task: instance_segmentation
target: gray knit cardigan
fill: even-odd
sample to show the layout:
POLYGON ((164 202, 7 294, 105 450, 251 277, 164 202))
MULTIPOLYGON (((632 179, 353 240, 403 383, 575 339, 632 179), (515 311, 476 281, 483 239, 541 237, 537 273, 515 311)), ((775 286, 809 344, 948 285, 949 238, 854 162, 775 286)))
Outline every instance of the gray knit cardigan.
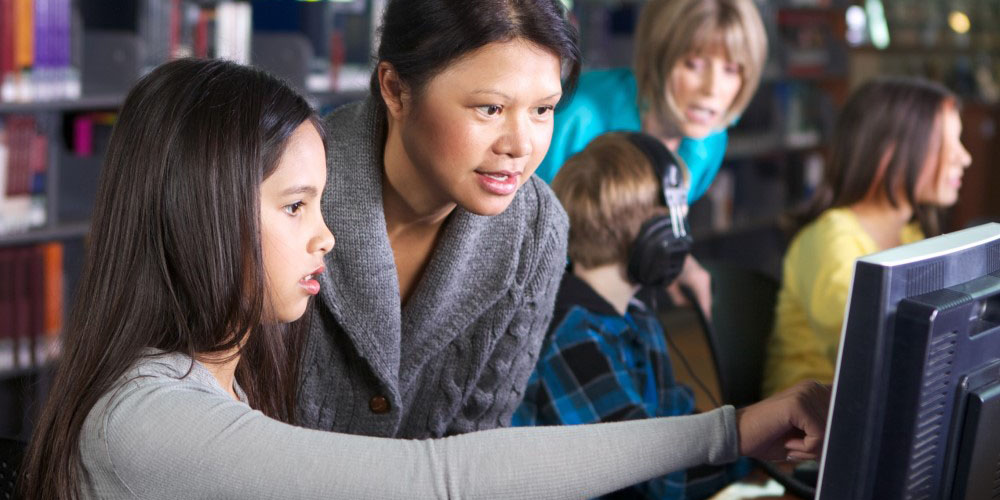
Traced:
POLYGON ((311 325, 303 360, 299 400, 301 425, 318 429, 377 436, 411 438, 436 437, 505 426, 522 397, 550 319, 566 256, 568 219, 548 185, 533 175, 518 191, 507 211, 492 217, 477 216, 459 207, 450 215, 422 277, 405 307, 401 309, 397 272, 387 234, 382 203, 382 157, 385 126, 371 98, 338 109, 325 119, 328 147, 328 179, 322 202, 325 220, 336 237, 336 246, 326 259, 327 273, 321 277, 322 290, 310 314, 311 325))

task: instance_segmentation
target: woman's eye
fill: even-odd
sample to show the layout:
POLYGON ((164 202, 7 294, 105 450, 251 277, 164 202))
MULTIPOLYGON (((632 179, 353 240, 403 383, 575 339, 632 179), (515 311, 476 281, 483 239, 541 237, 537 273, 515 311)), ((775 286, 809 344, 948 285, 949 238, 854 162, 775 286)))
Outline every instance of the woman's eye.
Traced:
POLYGON ((538 116, 544 116, 548 113, 552 112, 554 110, 554 106, 547 105, 545 106, 540 106, 535 109, 536 112, 538 116))
POLYGON ((299 201, 285 206, 283 208, 286 213, 293 216, 296 215, 301 208, 306 203, 299 201))
POLYGON ((494 116, 500 113, 502 110, 501 106, 497 105, 488 105, 484 106, 480 106, 477 108, 484 113, 489 116, 494 116))
POLYGON ((742 65, 733 63, 734 64, 725 64, 724 68, 727 73, 736 74, 742 74, 742 65))
POLYGON ((703 65, 703 60, 700 58, 686 58, 685 61, 685 65, 690 69, 700 69, 703 65))

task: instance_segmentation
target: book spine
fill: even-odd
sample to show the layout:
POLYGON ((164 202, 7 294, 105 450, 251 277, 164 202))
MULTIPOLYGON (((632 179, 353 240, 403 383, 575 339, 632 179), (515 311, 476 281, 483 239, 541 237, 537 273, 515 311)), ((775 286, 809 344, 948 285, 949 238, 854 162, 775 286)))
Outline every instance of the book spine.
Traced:
POLYGON ((15 24, 14 55, 16 95, 16 100, 23 101, 33 101, 33 87, 31 83, 31 71, 34 61, 34 12, 32 0, 15 0, 15 24))
POLYGON ((15 364, 16 354, 14 335, 16 328, 14 316, 13 289, 14 284, 12 256, 12 248, 0 248, 0 370, 13 368, 15 364))
POLYGON ((20 179, 23 148, 22 143, 22 120, 20 116, 14 115, 8 116, 7 125, 8 147, 9 154, 7 180, 6 185, 6 196, 11 197, 20 194, 21 183, 20 179))
POLYGON ((15 17, 14 0, 0 0, 0 101, 13 101, 15 96, 14 59, 14 21, 15 17))
POLYGON ((49 46, 52 88, 51 94, 53 98, 73 98, 78 97, 79 92, 75 91, 72 79, 70 36, 71 24, 71 5, 70 0, 50 0, 49 9, 50 13, 49 28, 50 37, 49 46))
POLYGON ((34 118, 31 116, 19 116, 17 129, 18 137, 17 147, 18 151, 18 162, 16 166, 17 172, 17 182, 15 194, 22 195, 26 195, 30 194, 32 162, 32 156, 34 128, 34 118))
POLYGON ((73 139, 73 151, 76 156, 81 157, 90 157, 94 155, 93 144, 94 146, 93 132, 94 124, 92 115, 88 113, 79 115, 74 118, 73 127, 74 132, 73 139))
POLYGON ((14 259, 13 272, 13 314, 15 329, 14 333, 15 367, 29 367, 30 363, 29 339, 31 335, 31 308, 30 303, 31 291, 28 284, 30 277, 30 248, 19 247, 13 250, 14 259))
POLYGON ((47 50, 49 43, 48 22, 48 0, 34 0, 34 52, 33 75, 36 99, 51 99, 49 81, 49 62, 47 50))
POLYGON ((225 59, 232 59, 234 54, 232 43, 233 34, 232 26, 233 16, 232 18, 233 4, 230 2, 221 2, 216 6, 215 17, 215 57, 225 59))
POLYGON ((42 333, 47 339, 57 339, 63 329, 64 303, 64 286, 63 263, 64 245, 59 242, 50 242, 42 246, 44 272, 43 276, 44 282, 44 321, 42 333))
POLYGON ((9 146, 8 133, 9 127, 6 126, 6 121, 0 115, 0 235, 9 232, 10 219, 10 210, 7 206, 7 188, 9 172, 9 146))
POLYGON ((26 249, 26 258, 28 266, 28 273, 26 283, 26 288, 28 304, 29 325, 26 331, 28 335, 25 339, 27 355, 26 363, 30 366, 38 366, 40 339, 44 331, 45 319, 45 291, 44 274, 45 270, 43 248, 37 245, 26 249))
POLYGON ((200 58, 208 58, 209 30, 209 24, 211 12, 206 8, 199 9, 198 18, 195 31, 194 40, 194 56, 200 58))
POLYGON ((33 134, 32 140, 31 186, 29 191, 33 194, 45 194, 45 177, 48 167, 48 138, 42 134, 33 134))
POLYGON ((169 50, 168 59, 173 59, 179 57, 180 52, 181 30, 182 19, 181 0, 170 0, 169 35, 169 50))

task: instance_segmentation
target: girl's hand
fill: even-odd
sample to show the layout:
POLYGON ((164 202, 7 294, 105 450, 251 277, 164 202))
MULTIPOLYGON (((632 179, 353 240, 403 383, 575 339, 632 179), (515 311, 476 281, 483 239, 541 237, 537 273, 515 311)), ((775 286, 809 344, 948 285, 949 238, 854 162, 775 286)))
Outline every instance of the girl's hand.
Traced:
POLYGON ((804 381, 765 400, 736 411, 741 455, 767 460, 817 460, 822 448, 831 393, 830 387, 814 381, 804 381))

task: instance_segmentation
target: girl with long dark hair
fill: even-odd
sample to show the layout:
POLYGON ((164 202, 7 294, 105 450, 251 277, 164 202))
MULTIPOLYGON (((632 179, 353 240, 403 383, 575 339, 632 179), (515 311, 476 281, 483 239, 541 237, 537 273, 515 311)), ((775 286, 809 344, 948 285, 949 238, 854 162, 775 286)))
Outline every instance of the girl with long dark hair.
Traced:
POLYGON ((21 497, 28 499, 117 498, 424 498, 428 497, 571 498, 593 496, 700 462, 723 463, 742 453, 765 457, 814 456, 820 448, 827 392, 818 385, 806 385, 773 400, 736 412, 730 406, 698 416, 590 426, 496 430, 437 440, 406 441, 331 433, 295 427, 295 367, 302 335, 299 319, 319 290, 325 257, 335 242, 322 217, 320 197, 328 180, 323 130, 305 101, 282 82, 260 71, 225 61, 180 60, 161 66, 142 79, 127 96, 114 129, 102 173, 83 276, 67 329, 59 367, 22 468, 21 497))
POLYGON ((847 298, 856 258, 941 233, 937 212, 956 203, 963 173, 972 159, 960 141, 961 127, 957 98, 943 86, 924 80, 905 78, 881 78, 863 85, 850 97, 838 119, 830 148, 832 153, 822 181, 805 209, 792 217, 796 233, 784 260, 783 282, 778 299, 774 334, 769 344, 764 381, 764 394, 774 393, 806 378, 832 382, 847 298))

